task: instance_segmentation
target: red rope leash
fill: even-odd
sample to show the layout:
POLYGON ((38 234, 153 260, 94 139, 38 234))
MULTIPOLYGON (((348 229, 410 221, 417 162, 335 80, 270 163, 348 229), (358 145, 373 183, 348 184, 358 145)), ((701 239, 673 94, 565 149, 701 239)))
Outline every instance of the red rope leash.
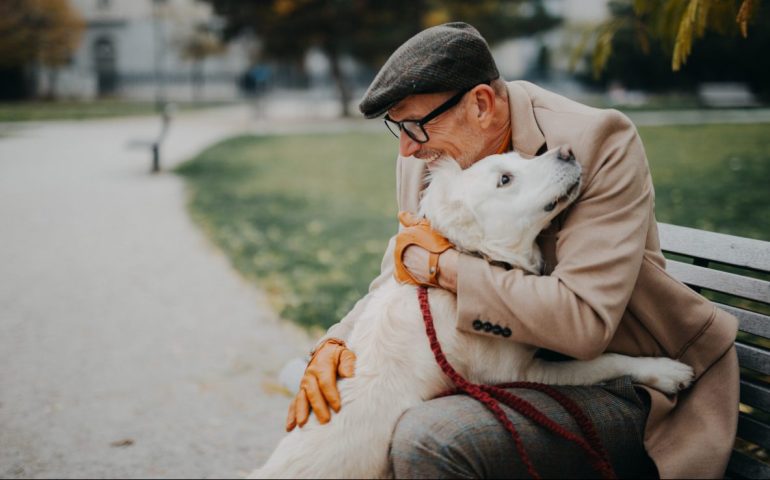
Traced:
MULTIPOLYGON (((574 401, 557 390, 547 385, 529 382, 514 382, 492 385, 478 385, 478 387, 487 392, 497 400, 502 402, 560 436, 564 437, 580 446, 596 461, 597 470, 604 467, 599 465, 600 460, 610 465, 609 456, 600 439, 591 421, 574 401), (559 425, 540 413, 532 404, 504 390, 508 388, 521 388, 539 391, 548 395, 561 404, 564 409, 574 417, 584 436, 588 439, 589 445, 585 445, 583 440, 565 429, 566 437, 559 425)), ((462 389, 456 388, 439 394, 436 398, 462 393, 462 389)), ((610 466, 606 476, 610 478, 615 478, 610 466)))
POLYGON ((511 434, 518 453, 529 474, 534 478, 540 478, 532 463, 514 426, 500 407, 499 402, 503 403, 561 437, 578 445, 587 453, 593 468, 605 478, 616 478, 612 465, 592 423, 576 403, 550 386, 528 382, 518 382, 495 386, 474 384, 466 380, 450 365, 443 352, 437 338, 429 305, 427 288, 418 286, 418 297, 427 335, 435 358, 442 370, 453 382, 458 389, 438 396, 442 396, 462 391, 485 405, 511 434), (556 400, 575 418, 581 430, 591 444, 551 420, 529 402, 502 389, 510 386, 532 389, 543 392, 556 400))
MULTIPOLYGON (((583 435, 587 438, 589 443, 603 461, 611 465, 608 454, 597 432, 593 423, 587 416, 581 407, 575 401, 549 385, 539 383, 527 382, 514 382, 495 385, 498 389, 515 388, 524 388, 539 391, 548 395, 559 403, 576 421, 583 435)), ((615 476, 612 472, 610 476, 615 476)))

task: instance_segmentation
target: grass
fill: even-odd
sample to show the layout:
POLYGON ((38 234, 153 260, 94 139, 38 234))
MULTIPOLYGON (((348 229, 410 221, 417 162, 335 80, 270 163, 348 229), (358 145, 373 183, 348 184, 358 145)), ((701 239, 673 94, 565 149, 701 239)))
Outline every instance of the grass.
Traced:
POLYGON ((339 320, 366 291, 367 285, 376 273, 388 240, 396 228, 394 141, 389 133, 272 137, 237 137, 214 146, 177 170, 189 180, 192 215, 228 254, 238 270, 262 284, 280 314, 303 325, 327 327, 339 320))
POLYGON ((659 221, 765 240, 770 240, 770 147, 770 124, 748 125, 712 125, 638 128, 647 152, 656 192, 656 213, 659 221))
MULTIPOLYGON (((388 133, 374 134, 359 133, 262 137, 249 136, 233 138, 211 147, 177 170, 188 180, 191 214, 232 260, 237 269, 260 284, 268 292, 275 308, 284 316, 306 326, 326 327, 338 321, 366 291, 369 282, 376 274, 388 239, 396 231, 395 178, 395 156, 397 145, 388 133)), ((656 188, 656 208, 659 221, 768 240, 770 236, 770 124, 751 125, 721 125, 641 128, 656 188)))
MULTIPOLYGON (((76 101, 42 101, 7 103, 0 103, 0 122, 15 122, 53 120, 81 120, 123 116, 150 115, 158 113, 154 102, 135 102, 116 100, 99 100, 90 102, 76 101)), ((199 103, 177 103, 177 108, 181 111, 221 105, 221 102, 203 102, 199 103)))

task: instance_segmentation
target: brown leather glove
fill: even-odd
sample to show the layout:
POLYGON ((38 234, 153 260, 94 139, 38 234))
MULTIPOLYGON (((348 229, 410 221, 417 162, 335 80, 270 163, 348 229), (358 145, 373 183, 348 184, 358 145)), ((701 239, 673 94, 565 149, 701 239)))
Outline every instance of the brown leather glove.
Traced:
POLYGON ((401 211, 398 216, 401 223, 405 228, 397 235, 394 256, 395 269, 394 276, 399 282, 416 285, 440 287, 438 280, 439 270, 438 265, 439 255, 454 246, 447 239, 432 229, 428 220, 424 218, 418 218, 409 212, 401 211), (403 264, 403 255, 406 248, 412 245, 417 245, 430 252, 429 263, 429 270, 430 276, 427 283, 421 283, 409 272, 403 264))
POLYGON ((306 369, 300 384, 300 390, 290 405, 286 422, 286 431, 292 431, 297 425, 301 427, 305 425, 309 418, 311 408, 315 413, 316 417, 321 424, 327 423, 331 417, 329 406, 336 412, 341 408, 341 402, 340 395, 336 385, 337 377, 348 378, 353 376, 356 358, 354 353, 348 349, 342 340, 332 338, 325 341, 314 353, 306 369))

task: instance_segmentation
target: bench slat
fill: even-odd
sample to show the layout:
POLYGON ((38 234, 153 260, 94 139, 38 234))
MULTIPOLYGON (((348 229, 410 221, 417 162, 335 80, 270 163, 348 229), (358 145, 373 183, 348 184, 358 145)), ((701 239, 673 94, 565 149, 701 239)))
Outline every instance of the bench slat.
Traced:
POLYGON ((741 403, 769 412, 770 412, 770 389, 766 386, 752 382, 748 380, 740 380, 740 399, 741 403))
POLYGON ((770 352, 764 350, 757 347, 739 343, 736 343, 736 347, 740 366, 757 371, 766 375, 770 375, 770 352))
POLYGON ((716 302, 713 302, 720 308, 733 315, 738 318, 740 330, 748 333, 766 338, 770 338, 770 316, 763 314, 746 310, 716 302))
POLYGON ((663 223, 658 223, 658 227, 662 250, 673 253, 696 257, 728 264, 757 270, 770 271, 770 242, 734 236, 663 223))
POLYGON ((742 412, 739 414, 738 429, 738 437, 765 448, 770 447, 770 427, 742 412))
MULTIPOLYGON (((670 253, 745 268, 753 271, 770 272, 770 242, 744 238, 667 224, 658 223, 662 251, 670 253)), ((690 286, 703 288, 742 298, 770 304, 770 282, 737 274, 702 267, 667 259, 667 270, 671 275, 690 286)), ((740 323, 740 331, 770 339, 770 315, 714 302, 718 307, 737 317, 740 323)), ((748 454, 734 450, 729 463, 727 473, 728 477, 770 478, 770 465, 748 454)), ((770 448, 770 425, 747 414, 739 413, 738 437, 764 448, 770 448)), ((770 351, 750 345, 736 343, 740 366, 770 376, 770 351)), ((741 403, 770 413, 770 386, 744 378, 741 382, 741 403)))
POLYGON ((728 464, 727 474, 730 478, 735 476, 747 478, 770 478, 770 465, 765 463, 737 450, 733 450, 732 455, 728 464))
POLYGON ((682 282, 692 286, 704 287, 712 290, 766 303, 770 303, 770 282, 726 272, 710 269, 672 260, 666 260, 666 271, 682 282))

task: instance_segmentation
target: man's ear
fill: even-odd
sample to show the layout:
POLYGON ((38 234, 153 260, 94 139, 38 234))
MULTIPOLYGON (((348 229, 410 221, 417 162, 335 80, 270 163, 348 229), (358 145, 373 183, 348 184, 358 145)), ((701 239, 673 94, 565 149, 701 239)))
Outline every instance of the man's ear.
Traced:
POLYGON ((479 84, 471 92, 471 96, 473 103, 473 108, 470 109, 482 128, 486 128, 491 124, 494 114, 494 110, 496 98, 495 93, 491 86, 484 84, 479 84))

